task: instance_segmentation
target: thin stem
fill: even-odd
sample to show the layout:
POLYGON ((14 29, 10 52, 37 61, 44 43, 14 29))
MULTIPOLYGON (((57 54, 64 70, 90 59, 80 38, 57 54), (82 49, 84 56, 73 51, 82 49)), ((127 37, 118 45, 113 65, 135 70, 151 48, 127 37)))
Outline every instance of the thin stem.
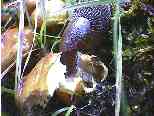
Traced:
POLYGON ((16 68, 15 83, 15 89, 17 89, 18 83, 21 77, 21 70, 22 56, 22 48, 24 36, 24 0, 20 0, 20 13, 19 26, 18 41, 17 45, 18 43, 17 51, 17 57, 16 61, 17 59, 16 68))
POLYGON ((116 74, 116 98, 115 103, 116 101, 115 108, 115 116, 119 116, 120 110, 121 99, 122 85, 122 41, 121 28, 120 19, 120 15, 119 0, 116 0, 116 9, 114 23, 113 35, 114 49, 115 60, 116 74))

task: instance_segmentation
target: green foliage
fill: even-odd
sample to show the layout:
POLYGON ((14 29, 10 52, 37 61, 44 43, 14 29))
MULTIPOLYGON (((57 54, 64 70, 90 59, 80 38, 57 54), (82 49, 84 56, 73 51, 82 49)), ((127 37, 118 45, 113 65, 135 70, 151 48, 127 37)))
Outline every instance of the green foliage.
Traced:
POLYGON ((128 48, 123 51, 123 60, 131 60, 133 57, 135 53, 135 50, 131 47, 128 48))

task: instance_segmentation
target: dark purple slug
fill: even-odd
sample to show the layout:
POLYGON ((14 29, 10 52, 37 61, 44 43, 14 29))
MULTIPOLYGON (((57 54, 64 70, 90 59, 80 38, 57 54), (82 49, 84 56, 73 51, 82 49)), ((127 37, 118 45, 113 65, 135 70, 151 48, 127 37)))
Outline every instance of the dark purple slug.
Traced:
POLYGON ((98 5, 94 6, 90 6, 78 8, 74 10, 72 17, 70 17, 70 21, 67 26, 65 30, 64 29, 63 37, 63 41, 61 45, 61 51, 64 52, 70 51, 74 49, 77 49, 78 45, 79 42, 85 40, 85 38, 89 37, 94 33, 104 33, 108 29, 111 18, 111 11, 112 13, 111 5, 98 5))
POLYGON ((105 31, 107 26, 108 26, 111 16, 111 6, 109 5, 98 5, 96 6, 84 7, 77 9, 75 9, 71 20, 76 20, 81 17, 88 19, 91 25, 91 30, 97 31, 99 32, 103 32, 105 31))
MULTIPOLYGON (((101 35, 100 40, 103 36, 104 32, 106 32, 109 26, 111 18, 111 14, 112 8, 111 10, 111 5, 96 5, 94 6, 89 6, 78 8, 73 11, 73 15, 71 16, 68 24, 63 33, 63 39, 61 43, 61 47, 60 49, 62 53, 61 62, 67 66, 67 71, 66 76, 70 77, 72 75, 77 71, 77 53, 79 47, 79 49, 83 48, 86 48, 87 41, 85 40, 88 40, 93 39, 91 40, 97 39, 97 34, 101 35), (95 34, 96 36, 94 36, 95 34)), ((90 46, 94 44, 95 43, 91 42, 90 46)))

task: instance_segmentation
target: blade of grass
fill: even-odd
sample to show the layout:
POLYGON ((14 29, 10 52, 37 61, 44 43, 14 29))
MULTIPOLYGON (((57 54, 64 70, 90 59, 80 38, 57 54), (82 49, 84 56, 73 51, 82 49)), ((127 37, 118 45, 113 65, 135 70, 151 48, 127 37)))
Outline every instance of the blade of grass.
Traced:
MULTIPOLYGON (((44 35, 42 35, 50 38, 54 38, 59 39, 62 37, 58 36, 46 35, 48 34, 44 35)), ((35 33, 35 34, 40 36, 40 34, 39 33, 35 33)), ((32 33, 34 33, 33 31, 32 33)))
MULTIPOLYGON (((122 77, 123 77, 122 70, 122 34, 121 27, 120 18, 119 20, 119 34, 118 49, 118 54, 119 54, 117 58, 118 62, 117 63, 119 67, 117 67, 117 72, 118 70, 117 74, 118 72, 117 76, 118 78, 116 84, 117 86, 115 87, 119 88, 119 91, 116 91, 119 93, 116 93, 120 95, 118 95, 119 97, 119 105, 122 105, 120 106, 122 107, 119 106, 119 114, 121 109, 122 109, 122 113, 124 113, 121 115, 126 116, 128 116, 128 106, 127 101, 124 90, 124 85, 122 77)), ((118 106, 117 107, 118 109, 118 106)))
POLYGON ((15 64, 15 62, 14 62, 6 68, 1 74, 1 79, 3 79, 3 78, 9 71, 15 64))
POLYGON ((1 92, 3 93, 4 92, 14 95, 15 94, 15 90, 9 89, 2 86, 1 87, 1 92))
POLYGON ((114 52, 115 59, 116 75, 116 98, 115 103, 116 101, 115 106, 115 116, 119 116, 120 110, 121 99, 122 85, 122 39, 121 28, 120 19, 120 15, 119 0, 116 0, 116 8, 114 20, 113 31, 113 36, 114 52))
POLYGON ((66 112, 65 116, 70 116, 71 113, 75 107, 74 105, 71 105, 67 112, 66 112))
POLYGON ((5 25, 4 24, 4 29, 6 29, 6 28, 9 24, 13 18, 11 16, 7 21, 5 25))
POLYGON ((61 42, 61 39, 57 40, 53 43, 53 44, 51 48, 51 53, 53 53, 53 48, 54 50, 55 46, 61 42))
POLYGON ((45 37, 46 39, 45 35, 44 37, 46 28, 46 23, 44 19, 42 26, 41 25, 40 36, 38 40, 39 44, 41 48, 44 48, 45 44, 45 37))
POLYGON ((43 20, 43 24, 42 24, 40 32, 40 36, 39 41, 41 48, 44 48, 46 43, 46 36, 42 36, 46 34, 46 18, 47 12, 46 14, 47 10, 47 5, 48 3, 47 2, 49 1, 45 0, 41 0, 40 3, 40 10, 41 8, 40 12, 40 16, 41 16, 43 20))
POLYGON ((51 115, 52 116, 57 116, 63 112, 64 112, 70 109, 70 107, 65 107, 61 109, 56 111, 56 112, 51 115))
POLYGON ((21 77, 21 70, 22 56, 22 50, 24 35, 24 0, 20 0, 19 4, 20 2, 20 10, 19 14, 20 12, 19 27, 18 37, 17 48, 17 54, 16 63, 16 67, 15 82, 15 89, 17 89, 17 86, 19 81, 21 77))

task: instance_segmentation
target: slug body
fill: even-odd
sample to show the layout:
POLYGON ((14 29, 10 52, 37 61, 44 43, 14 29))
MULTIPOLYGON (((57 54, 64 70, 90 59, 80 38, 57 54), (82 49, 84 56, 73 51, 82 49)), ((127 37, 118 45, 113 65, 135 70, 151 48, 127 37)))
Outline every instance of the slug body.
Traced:
POLYGON ((74 10, 72 17, 70 17, 70 21, 68 24, 68 25, 64 31, 63 36, 63 41, 61 45, 61 51, 64 52, 73 50, 78 48, 78 43, 82 42, 83 41, 87 38, 92 37, 92 36, 97 34, 98 33, 102 33, 106 32, 109 26, 111 17, 111 13, 112 9, 111 10, 111 5, 98 5, 94 6, 82 7, 74 10))
POLYGON ((87 48, 87 45, 89 44, 89 45, 91 48, 94 43, 95 40, 97 43, 101 43, 100 42, 96 40, 99 38, 99 40, 102 39, 104 33, 107 31, 110 24, 112 9, 111 10, 111 5, 91 5, 93 6, 89 6, 78 8, 73 11, 73 15, 71 16, 68 24, 63 33, 63 39, 61 43, 60 49, 63 55, 62 55, 61 59, 62 63, 66 65, 67 69, 67 76, 74 74, 72 75, 74 75, 77 70, 77 52, 78 50, 83 48, 87 48), (87 40, 92 40, 92 43, 87 43, 87 40))

